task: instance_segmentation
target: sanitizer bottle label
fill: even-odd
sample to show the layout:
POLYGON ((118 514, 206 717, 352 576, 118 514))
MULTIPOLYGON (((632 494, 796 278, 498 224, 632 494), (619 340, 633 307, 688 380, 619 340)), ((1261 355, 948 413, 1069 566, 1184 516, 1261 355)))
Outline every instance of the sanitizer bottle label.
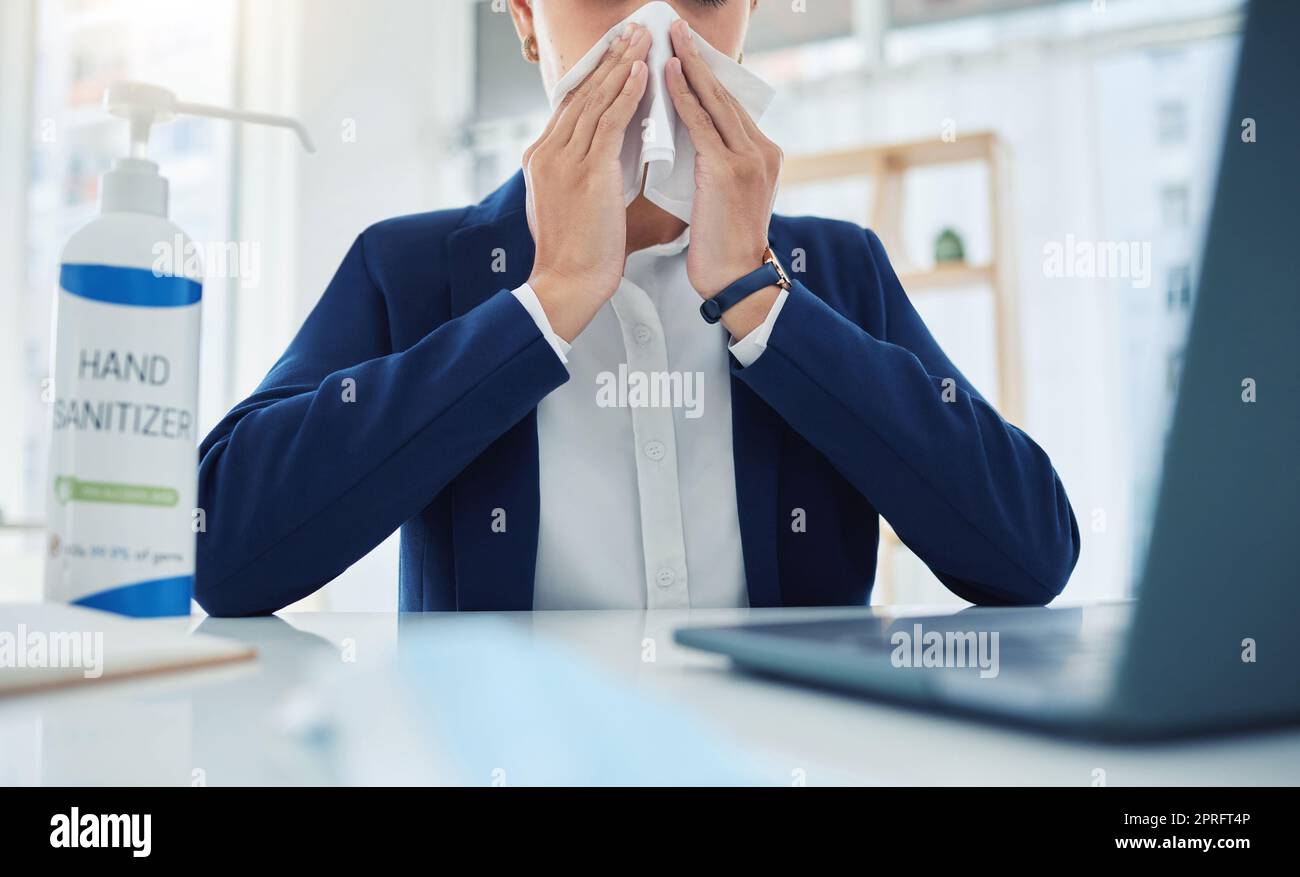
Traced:
POLYGON ((158 276, 152 270, 92 264, 64 264, 61 269, 55 349, 52 436, 47 504, 46 598, 136 616, 188 615, 193 584, 195 536, 204 523, 196 504, 196 417, 200 283, 186 277, 158 276))

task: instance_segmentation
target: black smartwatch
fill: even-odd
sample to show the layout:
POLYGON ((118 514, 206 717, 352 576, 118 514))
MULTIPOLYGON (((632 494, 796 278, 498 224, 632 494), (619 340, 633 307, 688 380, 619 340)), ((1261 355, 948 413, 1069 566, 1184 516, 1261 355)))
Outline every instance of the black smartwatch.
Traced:
POLYGON ((701 303, 700 312, 704 320, 712 325, 718 323, 724 313, 750 295, 769 286, 775 285, 787 290, 791 288, 791 282, 770 247, 764 249, 763 265, 730 284, 716 295, 701 303))

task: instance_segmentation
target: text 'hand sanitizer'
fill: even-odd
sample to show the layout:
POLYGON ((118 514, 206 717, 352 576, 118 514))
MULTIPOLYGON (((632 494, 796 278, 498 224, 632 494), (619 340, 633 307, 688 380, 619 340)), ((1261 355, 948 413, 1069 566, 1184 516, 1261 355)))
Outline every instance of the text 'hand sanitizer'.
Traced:
POLYGON ((130 154, 117 160, 101 180, 101 214, 73 235, 62 253, 54 323, 52 431, 48 475, 45 598, 136 616, 189 615, 195 562, 197 467, 197 402, 202 276, 195 260, 184 256, 194 248, 181 229, 168 220, 168 184, 146 153, 151 126, 184 113, 292 128, 312 152, 307 132, 293 119, 179 102, 168 90, 140 83, 116 83, 105 92, 104 108, 130 122, 130 154), (159 257, 180 245, 186 249, 167 260, 159 257))

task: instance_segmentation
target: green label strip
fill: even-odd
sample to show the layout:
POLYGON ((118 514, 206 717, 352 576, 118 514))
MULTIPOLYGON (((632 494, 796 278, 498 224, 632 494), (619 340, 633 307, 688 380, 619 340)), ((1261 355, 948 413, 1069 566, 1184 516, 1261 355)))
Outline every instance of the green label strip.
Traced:
POLYGON ((58 476, 55 480, 55 492, 59 502, 65 505, 69 502, 88 502, 139 505, 161 507, 172 507, 178 504, 180 494, 173 488, 104 482, 83 481, 72 477, 58 476))

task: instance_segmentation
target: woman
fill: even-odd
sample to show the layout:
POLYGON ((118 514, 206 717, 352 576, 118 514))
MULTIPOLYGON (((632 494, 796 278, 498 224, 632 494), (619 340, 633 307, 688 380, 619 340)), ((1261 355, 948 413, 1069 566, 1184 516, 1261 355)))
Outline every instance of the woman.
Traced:
MULTIPOLYGON (((523 170, 477 206, 389 220, 363 232, 295 339, 255 393, 233 410, 203 443, 199 490, 209 529, 199 539, 196 599, 213 615, 274 612, 320 587, 401 527, 400 606, 402 610, 821 605, 864 605, 873 582, 881 514, 956 595, 983 604, 1042 604, 1061 592, 1078 557, 1079 533, 1065 493, 1045 453, 987 404, 946 357, 911 306, 875 234, 842 221, 771 216, 782 154, 716 79, 696 48, 699 39, 738 59, 755 0, 678 0, 664 80, 697 153, 690 225, 640 196, 625 206, 619 152, 648 78, 649 33, 635 27, 614 43, 597 68, 567 96, 523 158, 523 170), (666 400, 630 388, 664 388, 666 400), (791 263, 790 283, 776 266, 791 263)), ((547 92, 608 30, 643 4, 637 0, 509 0, 525 56, 539 64, 547 92)))

